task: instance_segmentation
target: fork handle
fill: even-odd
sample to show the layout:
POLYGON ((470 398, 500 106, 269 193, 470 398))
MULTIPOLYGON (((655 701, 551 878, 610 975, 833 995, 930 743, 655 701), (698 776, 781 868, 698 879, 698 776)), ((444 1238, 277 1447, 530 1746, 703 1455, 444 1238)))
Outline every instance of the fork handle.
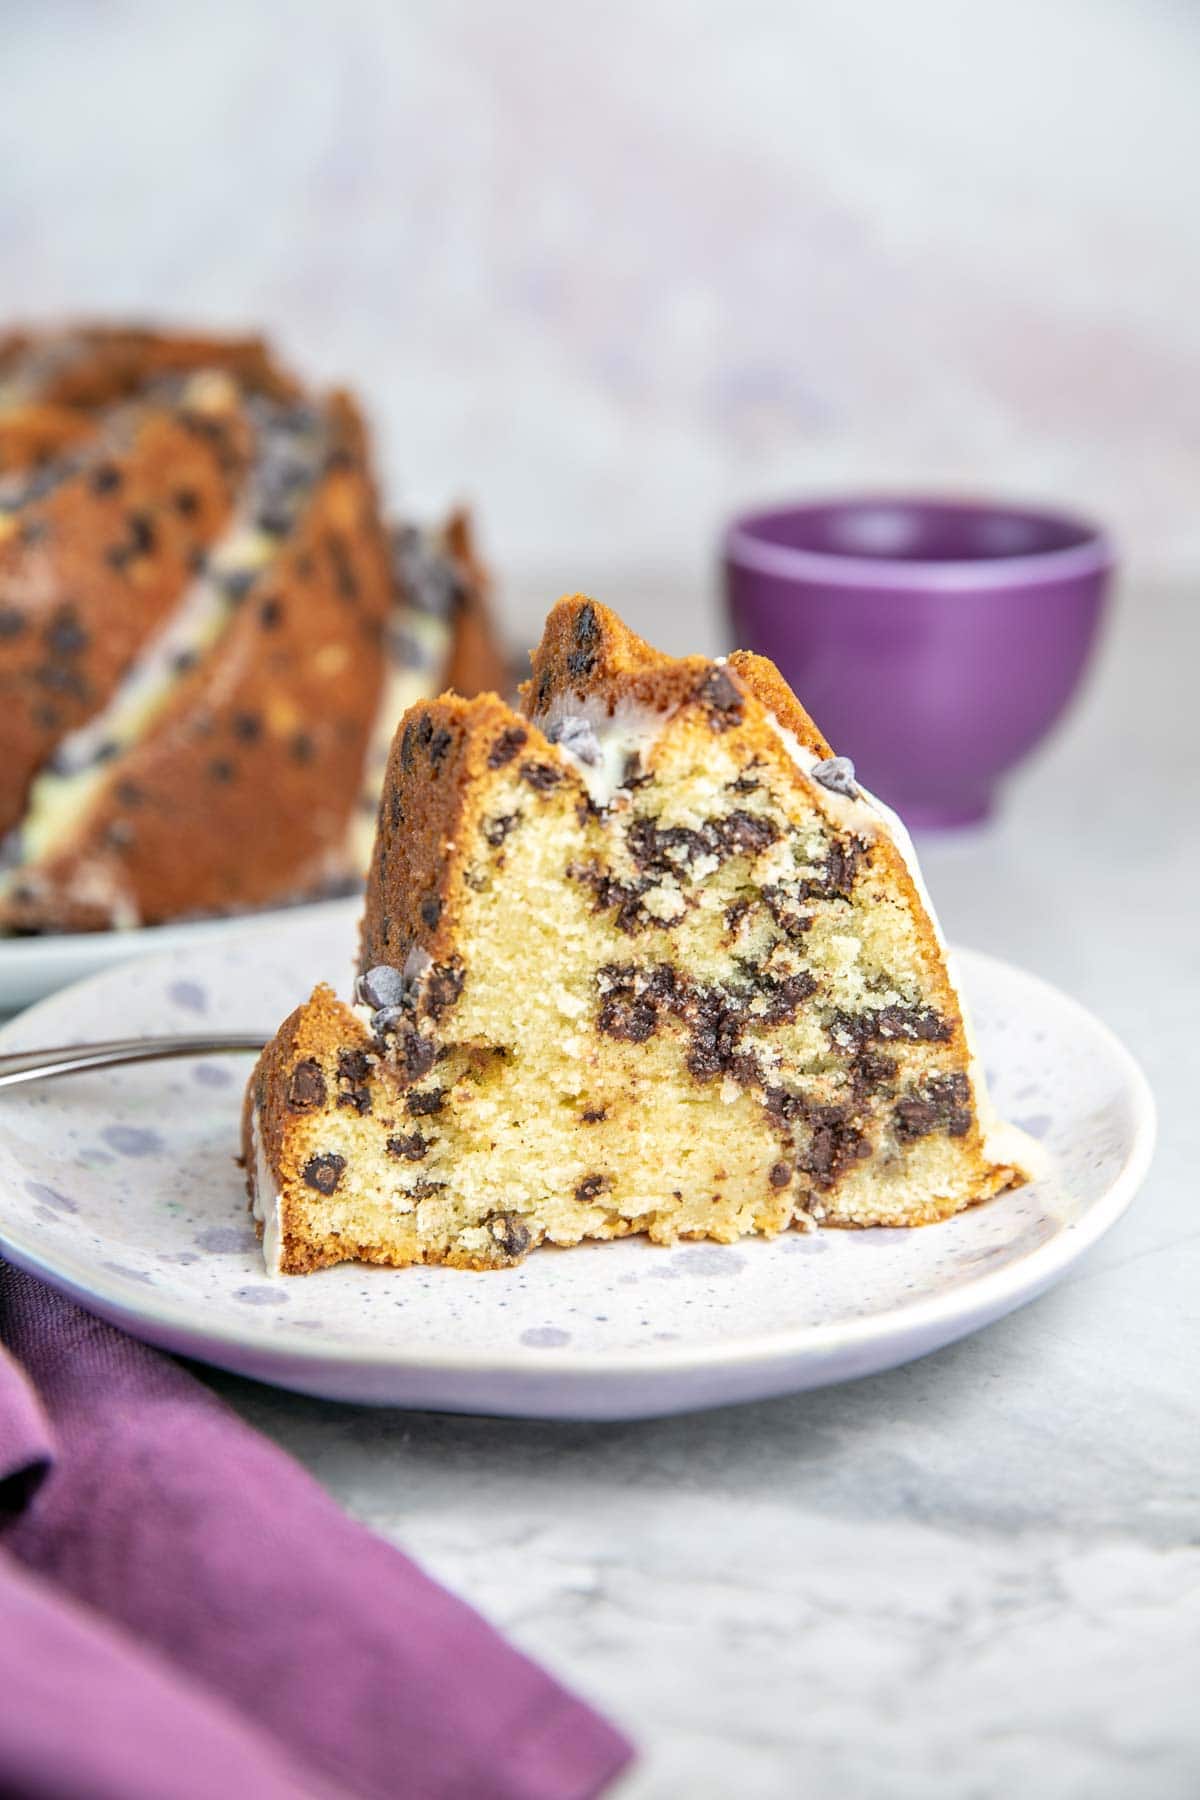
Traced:
POLYGON ((110 1066, 188 1056, 228 1053, 258 1053, 267 1041, 260 1033, 225 1033, 220 1035, 129 1039, 0 1054, 0 1088, 36 1080, 110 1066))

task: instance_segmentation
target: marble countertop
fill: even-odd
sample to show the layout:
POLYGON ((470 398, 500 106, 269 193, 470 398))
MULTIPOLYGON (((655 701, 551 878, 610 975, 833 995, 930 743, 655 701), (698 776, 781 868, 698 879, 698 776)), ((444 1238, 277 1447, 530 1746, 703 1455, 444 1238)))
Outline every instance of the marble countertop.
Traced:
MULTIPOLYGON (((1141 1058, 1160 1104, 1160 1146, 1148 1185, 1123 1222, 1056 1290, 977 1336, 896 1372, 826 1391, 690 1417, 621 1425, 566 1425, 355 1410, 212 1376, 242 1414, 294 1453, 352 1512, 407 1549, 532 1653, 612 1714, 640 1743, 641 1760, 619 1789, 623 1800, 920 1796, 1185 1797, 1200 1791, 1200 1389, 1197 1374, 1200 1125, 1195 1034, 1200 992, 1200 756, 1191 673, 1200 657, 1197 597, 1181 589, 1125 596, 1085 698, 1057 738, 1014 786, 1001 818, 984 832, 922 846, 927 877, 951 936, 1040 972, 1097 1011, 1141 1058)), ((662 641, 679 638, 688 606, 657 591, 662 641)))

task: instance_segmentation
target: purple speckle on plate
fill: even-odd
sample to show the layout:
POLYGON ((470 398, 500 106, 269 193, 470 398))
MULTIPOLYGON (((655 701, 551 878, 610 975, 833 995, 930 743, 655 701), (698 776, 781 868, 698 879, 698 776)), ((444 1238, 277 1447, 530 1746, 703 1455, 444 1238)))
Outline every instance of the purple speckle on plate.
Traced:
POLYGON ((731 1276, 740 1274, 747 1264, 744 1255, 728 1247, 714 1244, 693 1244, 672 1256, 673 1267, 687 1275, 696 1276, 731 1276))
POLYGON ((121 1125, 114 1125, 104 1129, 101 1136, 108 1145, 122 1155, 137 1157, 152 1155, 164 1148, 162 1139, 153 1130, 121 1125))
POLYGON ((248 1285, 233 1290, 232 1298, 239 1302, 248 1305, 279 1305, 287 1303, 288 1295, 279 1289, 264 1285, 248 1285))
POLYGON ((187 980, 180 980, 171 984, 168 990, 168 998, 176 1005, 186 1010, 201 1014, 206 1013, 208 1006, 208 997, 205 988, 198 983, 187 980))
POLYGON ((205 1228, 193 1239, 200 1250, 213 1253, 234 1253, 247 1252, 257 1248, 256 1234, 249 1225, 218 1225, 205 1228))
POLYGON ((211 1088, 226 1088, 233 1084, 234 1078, 232 1072, 227 1068, 219 1064, 206 1062, 193 1065, 191 1072, 192 1078, 201 1085, 211 1088))
POLYGON ((812 1255, 826 1252, 827 1244, 825 1234, 819 1231, 790 1232, 783 1238, 782 1249, 786 1252, 812 1255))
POLYGON ((570 1342, 570 1334, 563 1329, 550 1326, 531 1327, 520 1334, 520 1342, 528 1347, 543 1348, 556 1348, 564 1346, 570 1342))
POLYGON ((52 1187, 34 1180, 26 1180, 25 1185, 26 1191, 31 1197, 49 1207, 54 1207, 60 1211, 75 1214, 79 1209, 76 1202, 52 1187))
POLYGON ((1040 1140, 1045 1137, 1053 1122, 1051 1117, 1046 1114, 1037 1114, 1015 1121, 1018 1127, 1034 1138, 1040 1140))

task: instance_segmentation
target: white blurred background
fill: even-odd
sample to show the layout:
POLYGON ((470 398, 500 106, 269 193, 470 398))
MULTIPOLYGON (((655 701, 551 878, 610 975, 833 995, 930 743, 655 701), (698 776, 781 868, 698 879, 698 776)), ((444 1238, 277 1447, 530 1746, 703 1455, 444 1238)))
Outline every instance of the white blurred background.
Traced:
POLYGON ((443 0, 172 4, 109 0, 6 0, 3 21, 0 199, 5 311, 15 318, 98 311, 270 328, 299 369, 361 389, 378 425, 387 483, 421 510, 464 496, 477 504, 512 635, 528 638, 556 592, 582 586, 619 605, 635 590, 649 630, 655 589, 695 595, 695 612, 669 607, 659 632, 671 649, 715 641, 713 543, 732 508, 804 490, 934 485, 1072 503, 1106 519, 1139 577, 1174 580, 1200 567, 1200 7, 1178 0, 443 0))

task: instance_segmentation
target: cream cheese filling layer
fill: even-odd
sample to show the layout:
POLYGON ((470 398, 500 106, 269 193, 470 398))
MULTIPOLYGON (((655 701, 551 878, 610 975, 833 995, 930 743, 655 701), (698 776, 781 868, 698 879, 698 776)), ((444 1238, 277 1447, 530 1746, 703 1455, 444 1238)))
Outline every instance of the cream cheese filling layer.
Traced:
POLYGON ((630 761, 652 746, 672 714, 660 712, 635 702, 620 701, 611 713, 605 701, 592 696, 558 695, 544 712, 532 717, 531 722, 550 739, 578 772, 595 806, 609 807, 625 784, 630 761))

